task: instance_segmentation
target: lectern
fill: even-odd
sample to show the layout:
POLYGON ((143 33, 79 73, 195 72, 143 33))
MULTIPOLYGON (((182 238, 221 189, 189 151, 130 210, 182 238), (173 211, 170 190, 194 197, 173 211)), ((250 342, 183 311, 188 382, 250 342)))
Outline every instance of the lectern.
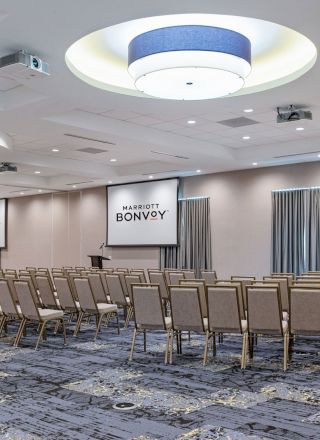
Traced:
POLYGON ((99 255, 89 255, 87 256, 91 258, 91 266, 94 267, 99 267, 97 268, 102 269, 103 267, 103 260, 110 260, 110 258, 99 255))

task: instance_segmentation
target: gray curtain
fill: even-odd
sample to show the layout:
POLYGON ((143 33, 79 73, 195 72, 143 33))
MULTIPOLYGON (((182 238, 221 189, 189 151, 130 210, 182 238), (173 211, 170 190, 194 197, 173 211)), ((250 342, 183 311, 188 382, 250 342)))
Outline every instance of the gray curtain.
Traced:
MULTIPOLYGON (((299 190, 272 192, 272 272, 293 272, 296 274, 309 270, 309 257, 311 250, 310 244, 313 239, 310 241, 311 223, 313 228, 319 228, 319 216, 315 214, 318 208, 319 198, 312 198, 311 190, 305 189, 299 190), (315 210, 313 215, 311 213, 311 209, 315 210), (311 222, 312 216, 315 219, 311 222)), ((319 256, 316 251, 317 247, 314 242, 312 246, 312 257, 315 261, 319 256)))
POLYGON ((320 189, 310 189, 310 222, 308 242, 309 248, 307 266, 308 264, 308 270, 320 270, 320 189))
POLYGON ((179 244, 177 247, 167 246, 161 248, 161 257, 160 262, 161 268, 165 267, 187 269, 195 269, 197 277, 200 273, 200 269, 212 269, 211 235, 210 214, 210 198, 191 198, 179 200, 178 205, 178 240, 179 244))

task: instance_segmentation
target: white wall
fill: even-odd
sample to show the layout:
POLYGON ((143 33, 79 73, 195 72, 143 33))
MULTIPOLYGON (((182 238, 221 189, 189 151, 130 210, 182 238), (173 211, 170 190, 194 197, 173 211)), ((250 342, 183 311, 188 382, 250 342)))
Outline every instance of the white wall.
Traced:
MULTIPOLYGON (((191 177, 184 179, 184 196, 210 196, 211 202, 213 264, 220 277, 250 274, 260 276, 270 272, 271 219, 271 193, 272 189, 307 186, 320 186, 320 166, 317 162, 290 166, 274 167, 191 177)), ((15 198, 10 199, 8 205, 8 250, 1 250, 1 266, 5 268, 21 268, 27 265, 42 267, 52 267, 64 265, 91 265, 87 254, 99 254, 99 246, 106 238, 106 199, 105 186, 86 190, 54 194, 15 198)), ((112 260, 104 265, 113 267, 123 267, 150 268, 159 266, 159 248, 114 247, 104 249, 104 256, 112 256, 112 260)))
POLYGON ((273 167, 207 175, 187 178, 184 181, 184 197, 199 196, 210 196, 212 237, 213 265, 221 279, 233 275, 252 275, 261 276, 270 272, 271 238, 271 191, 275 189, 311 186, 320 186, 320 165, 315 163, 287 166, 273 167))

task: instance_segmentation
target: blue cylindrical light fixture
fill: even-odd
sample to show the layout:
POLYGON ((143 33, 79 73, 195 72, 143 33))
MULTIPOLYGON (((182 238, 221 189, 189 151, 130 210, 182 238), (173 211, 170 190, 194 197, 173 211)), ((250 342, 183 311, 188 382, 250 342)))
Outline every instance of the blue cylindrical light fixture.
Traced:
POLYGON ((227 29, 215 27, 196 25, 182 25, 156 29, 139 35, 130 42, 128 50, 128 71, 133 78, 137 89, 151 96, 168 99, 206 99, 224 96, 234 93, 243 87, 245 79, 251 71, 251 44, 248 38, 237 32, 227 29))

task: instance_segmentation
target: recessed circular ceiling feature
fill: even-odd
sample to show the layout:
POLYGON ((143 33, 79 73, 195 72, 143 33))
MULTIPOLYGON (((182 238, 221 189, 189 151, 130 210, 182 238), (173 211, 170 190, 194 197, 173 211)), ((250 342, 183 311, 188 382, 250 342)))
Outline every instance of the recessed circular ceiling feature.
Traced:
MULTIPOLYGON (((258 19, 227 15, 203 14, 178 14, 137 19, 107 27, 87 35, 70 46, 65 57, 69 69, 82 80, 91 85, 105 90, 134 96, 192 100, 205 99, 227 95, 232 96, 242 95, 267 90, 291 82, 306 73, 315 63, 317 56, 317 50, 314 44, 305 36, 287 27, 274 23, 258 19), (183 50, 183 45, 174 51, 161 51, 165 40, 150 38, 161 34, 167 29, 174 33, 180 26, 217 33, 229 32, 229 38, 222 38, 223 50, 199 50, 199 46, 183 50), (237 35, 236 41, 238 45, 247 40, 251 46, 251 69, 249 60, 227 50, 231 35, 237 35), (130 58, 130 45, 135 47, 135 53, 148 53, 147 56, 130 58), (148 40, 149 52, 145 52, 144 44, 148 40), (175 69, 169 68, 174 63, 175 69), (161 50, 154 51, 155 47, 161 50), (150 40, 152 44, 150 53, 150 40)), ((208 47, 210 40, 206 37, 202 43, 208 47)), ((184 44, 188 43, 185 32, 184 44)), ((176 35, 173 41, 177 44, 176 35)))

